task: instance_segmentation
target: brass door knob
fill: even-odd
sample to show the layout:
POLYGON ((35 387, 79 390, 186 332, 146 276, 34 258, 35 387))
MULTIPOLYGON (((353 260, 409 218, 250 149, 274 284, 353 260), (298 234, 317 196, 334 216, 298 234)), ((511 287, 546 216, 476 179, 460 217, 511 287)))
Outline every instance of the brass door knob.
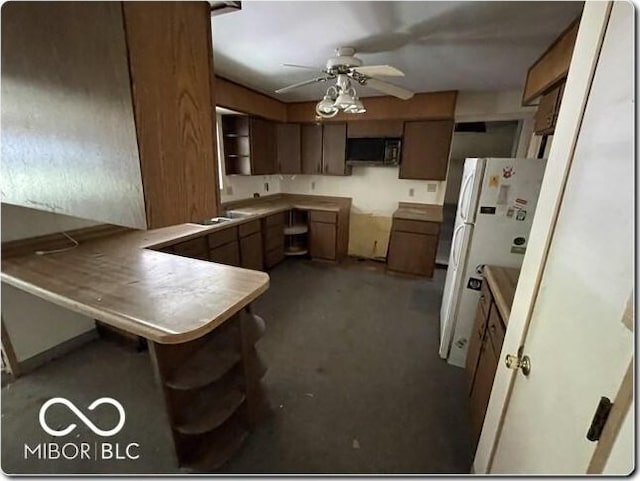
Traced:
POLYGON ((520 369, 525 376, 529 376, 531 369, 531 362, 529 357, 523 354, 524 345, 519 347, 517 355, 507 354, 505 360, 507 368, 511 369, 516 370, 520 369))

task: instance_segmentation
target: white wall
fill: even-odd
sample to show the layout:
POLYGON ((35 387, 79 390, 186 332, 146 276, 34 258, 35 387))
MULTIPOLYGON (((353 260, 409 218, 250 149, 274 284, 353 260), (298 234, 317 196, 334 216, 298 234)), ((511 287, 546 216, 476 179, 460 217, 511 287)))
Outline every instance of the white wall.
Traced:
POLYGON ((221 203, 253 197, 254 193, 260 194, 260 196, 276 194, 281 192, 281 176, 274 175, 248 176, 235 175, 223 177, 223 188, 221 192, 221 203))
MULTIPOLYGON (((2 318, 19 361, 23 361, 78 336, 94 330, 94 320, 59 307, 27 293, 2 283, 1 298, 2 318)), ((96 222, 6 204, 2 204, 0 212, 2 230, 1 237, 3 242, 54 233, 64 230, 71 230, 96 225, 96 222)))
POLYGON ((354 167, 351 176, 340 177, 315 175, 285 176, 281 182, 282 191, 288 193, 352 197, 352 211, 360 213, 368 213, 376 215, 389 216, 398 208, 398 201, 442 204, 444 193, 444 182, 398 179, 398 167, 354 167))

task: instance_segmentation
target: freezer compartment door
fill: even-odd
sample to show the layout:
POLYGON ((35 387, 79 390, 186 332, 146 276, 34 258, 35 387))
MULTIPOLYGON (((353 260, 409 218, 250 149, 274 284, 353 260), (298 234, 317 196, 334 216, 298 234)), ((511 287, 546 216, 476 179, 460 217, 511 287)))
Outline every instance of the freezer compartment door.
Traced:
POLYGON ((464 223, 474 223, 477 206, 478 198, 480 194, 485 163, 485 159, 475 158, 469 158, 465 160, 463 175, 458 203, 457 217, 464 223))

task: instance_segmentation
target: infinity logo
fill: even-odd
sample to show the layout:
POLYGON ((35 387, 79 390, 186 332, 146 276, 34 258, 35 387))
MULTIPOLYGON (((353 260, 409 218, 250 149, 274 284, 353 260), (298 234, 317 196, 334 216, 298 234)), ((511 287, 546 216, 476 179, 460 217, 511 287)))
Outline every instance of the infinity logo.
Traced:
POLYGON ((125 421, 125 412, 123 406, 117 401, 112 398, 107 397, 99 398, 89 405, 88 408, 91 412, 97 407, 104 404, 109 404, 115 407, 119 414, 119 421, 113 429, 107 430, 103 430, 98 427, 89 419, 71 402, 65 398, 57 397, 49 400, 42 405, 39 414, 39 421, 42 428, 45 432, 53 436, 59 437, 64 436, 72 432, 78 426, 73 423, 61 430, 55 430, 48 426, 45 418, 47 409, 55 404, 60 404, 64 405, 70 410, 92 431, 99 436, 106 437, 112 436, 118 433, 124 425, 125 421))

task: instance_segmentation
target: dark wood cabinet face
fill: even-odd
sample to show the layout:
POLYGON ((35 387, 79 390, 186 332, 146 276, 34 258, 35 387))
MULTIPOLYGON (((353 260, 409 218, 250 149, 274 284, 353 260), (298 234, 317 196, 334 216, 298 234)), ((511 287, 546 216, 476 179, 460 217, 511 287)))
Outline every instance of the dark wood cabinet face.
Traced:
POLYGON ((430 120, 428 121, 417 121, 405 122, 404 131, 399 178, 404 179, 435 180, 445 180, 446 176, 454 124, 453 120, 430 120))

